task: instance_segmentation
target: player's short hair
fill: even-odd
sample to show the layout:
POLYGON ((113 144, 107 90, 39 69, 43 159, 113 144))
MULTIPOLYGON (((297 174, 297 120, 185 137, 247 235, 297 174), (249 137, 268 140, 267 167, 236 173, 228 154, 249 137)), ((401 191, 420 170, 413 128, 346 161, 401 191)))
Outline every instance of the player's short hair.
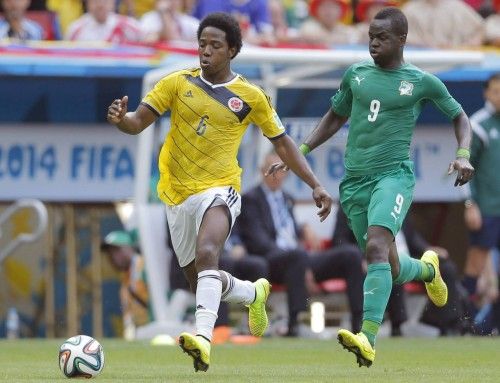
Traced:
POLYGON ((399 35, 408 35, 408 22, 406 17, 404 13, 399 8, 395 7, 386 7, 381 10, 375 15, 374 19, 382 20, 387 19, 391 21, 391 25, 393 32, 399 35))
POLYGON ((242 45, 242 35, 240 27, 238 21, 234 17, 229 14, 221 12, 216 12, 207 15, 200 23, 197 32, 197 37, 199 41, 202 31, 207 27, 213 27, 221 30, 225 32, 226 36, 226 40, 230 48, 236 48, 236 52, 232 58, 233 58, 240 52, 242 45))
POLYGON ((497 73, 494 73, 488 78, 484 84, 484 88, 487 89, 488 89, 492 82, 495 81, 499 81, 500 79, 500 72, 495 72, 497 73))

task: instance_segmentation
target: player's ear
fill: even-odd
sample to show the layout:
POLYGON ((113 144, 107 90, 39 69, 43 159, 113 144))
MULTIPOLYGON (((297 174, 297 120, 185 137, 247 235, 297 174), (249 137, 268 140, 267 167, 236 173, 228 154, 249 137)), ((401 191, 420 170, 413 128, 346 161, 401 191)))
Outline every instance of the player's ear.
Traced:
POLYGON ((400 36, 400 42, 402 46, 405 45, 407 37, 407 34, 403 34, 401 35, 400 36))
POLYGON ((231 59, 233 59, 236 55, 236 47, 229 47, 228 52, 230 60, 231 59))

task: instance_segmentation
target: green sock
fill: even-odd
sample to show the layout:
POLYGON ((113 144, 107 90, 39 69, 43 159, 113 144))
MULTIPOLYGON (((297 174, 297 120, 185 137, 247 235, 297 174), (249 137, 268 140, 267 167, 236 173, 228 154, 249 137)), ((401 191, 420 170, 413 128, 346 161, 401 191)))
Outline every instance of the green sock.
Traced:
POLYGON ((381 325, 377 323, 369 320, 363 320, 361 331, 363 333, 364 333, 371 345, 373 346, 375 345, 376 335, 378 332, 380 326, 381 325))
POLYGON ((402 253, 398 255, 399 259, 399 274, 394 281, 395 284, 402 284, 411 281, 415 280, 419 281, 430 282, 434 277, 434 270, 433 266, 422 261, 418 259, 411 258, 407 253, 402 253))
POLYGON ((363 316, 362 331, 366 336, 373 347, 375 344, 375 339, 383 319, 387 304, 392 288, 392 283, 391 268, 389 263, 378 263, 368 265, 368 272, 363 285, 364 295, 363 316))

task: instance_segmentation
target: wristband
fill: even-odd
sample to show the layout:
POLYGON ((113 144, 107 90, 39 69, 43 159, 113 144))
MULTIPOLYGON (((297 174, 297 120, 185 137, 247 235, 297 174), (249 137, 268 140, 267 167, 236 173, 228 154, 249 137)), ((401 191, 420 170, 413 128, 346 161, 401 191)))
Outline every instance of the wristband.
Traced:
POLYGON ((470 159, 470 153, 469 149, 465 148, 458 148, 456 152, 456 158, 464 158, 468 160, 470 159))
POLYGON ((303 143, 299 146, 299 150, 305 157, 309 152, 310 154, 311 150, 309 146, 307 144, 303 143))

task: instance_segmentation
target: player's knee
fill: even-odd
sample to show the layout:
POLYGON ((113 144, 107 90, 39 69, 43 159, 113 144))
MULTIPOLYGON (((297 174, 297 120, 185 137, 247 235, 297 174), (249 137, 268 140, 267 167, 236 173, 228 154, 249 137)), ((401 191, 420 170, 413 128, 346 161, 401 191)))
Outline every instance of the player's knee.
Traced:
POLYGON ((388 262, 388 258, 389 250, 386 244, 383 239, 377 237, 373 237, 368 239, 366 247, 366 253, 368 264, 377 263, 388 262))
POLYGON ((217 247, 211 244, 203 244, 197 249, 195 263, 197 272, 205 270, 218 270, 218 253, 219 251, 217 247))

